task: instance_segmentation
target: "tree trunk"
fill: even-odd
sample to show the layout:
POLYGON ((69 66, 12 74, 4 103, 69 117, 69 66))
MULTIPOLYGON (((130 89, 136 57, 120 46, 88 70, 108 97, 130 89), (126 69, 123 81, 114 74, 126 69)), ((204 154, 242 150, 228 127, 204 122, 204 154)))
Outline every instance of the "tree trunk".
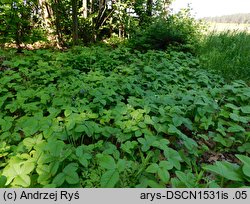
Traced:
MULTIPOLYGON (((21 47, 22 40, 22 36, 21 34, 22 28, 21 24, 19 20, 17 20, 15 23, 15 33, 14 38, 17 49, 17 53, 21 53, 22 51, 22 45, 21 47)), ((16 7, 15 9, 12 3, 11 8, 12 18, 14 19, 19 19, 18 13, 16 9, 16 7)))
POLYGON ((88 16, 87 11, 87 0, 82 0, 83 13, 83 17, 86 18, 87 18, 87 14, 88 16))
POLYGON ((103 6, 104 0, 99 0, 99 10, 101 10, 103 6))
POLYGON ((76 45, 78 44, 78 23, 77 8, 77 0, 72 0, 72 24, 73 22, 72 27, 72 32, 73 40, 73 44, 76 45))
POLYGON ((89 12, 91 15, 93 12, 93 8, 94 4, 93 0, 89 0, 90 3, 89 12))
POLYGON ((99 28, 101 25, 103 21, 105 12, 106 10, 106 0, 99 0, 99 9, 97 18, 96 25, 95 24, 96 29, 100 29, 99 28))
POLYGON ((56 33, 57 37, 56 35, 57 39, 57 45, 59 48, 64 44, 63 42, 63 38, 61 29, 60 20, 59 7, 60 7, 59 3, 60 5, 60 0, 54 0, 53 6, 53 10, 55 15, 54 14, 55 20, 56 33))
POLYGON ((17 48, 17 53, 21 53, 22 51, 22 49, 21 42, 22 44, 21 39, 21 30, 19 22, 17 25, 17 28, 20 28, 16 30, 15 36, 15 40, 17 48))
POLYGON ((152 16, 153 0, 147 0, 147 16, 150 17, 152 16))
POLYGON ((48 32, 50 36, 53 33, 52 24, 51 20, 53 15, 53 12, 51 7, 46 0, 39 0, 39 7, 41 11, 41 17, 43 20, 43 25, 48 32))

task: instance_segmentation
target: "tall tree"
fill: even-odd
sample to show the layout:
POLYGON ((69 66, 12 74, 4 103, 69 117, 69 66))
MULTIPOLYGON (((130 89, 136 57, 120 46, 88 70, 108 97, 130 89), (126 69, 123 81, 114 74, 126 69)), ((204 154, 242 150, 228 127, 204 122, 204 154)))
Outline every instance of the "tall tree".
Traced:
POLYGON ((52 24, 53 11, 49 3, 48 4, 48 0, 39 0, 38 3, 41 14, 40 14, 41 16, 42 24, 45 29, 48 33, 50 36, 53 33, 52 24))
POLYGON ((88 14, 87 10, 88 12, 87 4, 87 0, 82 0, 82 6, 83 10, 82 13, 84 18, 86 19, 88 15, 88 14))
POLYGON ((152 16, 153 2, 153 0, 147 0, 147 16, 150 17, 152 16))
POLYGON ((34 13, 36 9, 34 8, 38 5, 35 5, 35 1, 15 0, 7 0, 3 2, 1 0, 0 5, 0 39, 1 43, 12 42, 14 41, 17 47, 19 52, 21 52, 22 48, 22 43, 32 43, 34 38, 33 32, 34 24, 36 23, 34 20, 35 13, 34 13))
POLYGON ((60 47, 64 44, 63 39, 63 34, 60 21, 61 21, 62 16, 60 14, 61 5, 60 0, 52 0, 51 8, 52 6, 54 16, 53 16, 55 20, 54 19, 54 23, 56 30, 56 34, 57 46, 60 47))
POLYGON ((78 6, 77 2, 78 4, 77 0, 72 0, 72 30, 73 44, 76 45, 78 44, 78 6))

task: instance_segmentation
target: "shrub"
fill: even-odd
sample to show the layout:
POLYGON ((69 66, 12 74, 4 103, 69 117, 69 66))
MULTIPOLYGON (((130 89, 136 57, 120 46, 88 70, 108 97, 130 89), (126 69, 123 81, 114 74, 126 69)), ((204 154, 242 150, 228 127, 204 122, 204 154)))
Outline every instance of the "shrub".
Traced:
POLYGON ((4 3, 0 3, 0 43, 2 46, 6 43, 15 43, 17 47, 19 52, 21 52, 24 43, 34 43, 41 40, 45 40, 44 37, 44 31, 40 28, 38 26, 39 23, 35 16, 32 16, 31 11, 36 8, 34 2, 30 1, 24 4, 20 1, 5 1, 4 3))
POLYGON ((202 25, 193 18, 191 16, 188 11, 185 11, 170 15, 165 18, 160 17, 143 29, 137 30, 130 40, 129 44, 132 48, 143 51, 150 50, 150 49, 155 50, 164 50, 170 46, 183 50, 193 51, 193 45, 197 43, 201 32, 202 25))

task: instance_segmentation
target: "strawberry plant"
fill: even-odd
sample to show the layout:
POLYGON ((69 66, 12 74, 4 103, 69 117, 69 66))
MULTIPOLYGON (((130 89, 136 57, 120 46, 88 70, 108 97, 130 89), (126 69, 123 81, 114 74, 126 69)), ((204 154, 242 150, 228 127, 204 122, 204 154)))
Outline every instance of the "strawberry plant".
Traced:
POLYGON ((26 51, 21 55, 8 54, 1 64, 7 68, 0 71, 0 187, 216 187, 234 187, 249 186, 249 170, 250 118, 249 113, 250 87, 242 81, 225 82, 219 75, 200 69, 198 60, 193 54, 174 51, 149 51, 143 54, 125 47, 113 50, 105 47, 76 47, 64 52, 46 50, 26 51))

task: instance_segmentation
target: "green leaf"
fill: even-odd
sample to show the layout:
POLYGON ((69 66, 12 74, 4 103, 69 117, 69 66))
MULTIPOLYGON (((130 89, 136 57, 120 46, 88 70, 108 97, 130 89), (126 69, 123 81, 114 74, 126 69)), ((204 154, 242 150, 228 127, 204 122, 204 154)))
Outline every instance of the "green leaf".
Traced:
POLYGON ((78 164, 76 163, 71 163, 69 164, 64 168, 63 172, 66 174, 70 174, 72 172, 77 171, 78 167, 78 164))
POLYGON ((157 172, 158 175, 162 182, 163 180, 164 183, 168 183, 169 179, 170 179, 170 175, 168 171, 164 168, 159 168, 157 172))
POLYGON ((112 169, 107 171, 101 176, 101 180, 100 181, 101 187, 106 188, 111 188, 115 187, 116 184, 119 180, 119 174, 118 170, 114 169, 112 169))
POLYGON ((97 128, 95 123, 91 121, 86 121, 85 124, 86 128, 85 129, 85 133, 90 137, 94 134, 95 130, 95 128, 97 128))
POLYGON ((230 132, 234 132, 232 133, 237 132, 245 132, 245 129, 243 127, 236 124, 234 124, 234 125, 228 128, 227 131, 230 132))
POLYGON ((28 149, 28 150, 32 149, 32 148, 35 144, 35 142, 33 138, 25 138, 23 141, 24 147, 25 145, 28 149))
POLYGON ((65 180, 70 184, 76 184, 80 182, 80 179, 77 173, 78 172, 71 172, 70 174, 66 174, 65 176, 65 180))
POLYGON ((119 159, 117 163, 117 168, 120 173, 124 171, 126 168, 126 164, 127 164, 126 160, 122 159, 119 159))
POLYGON ((167 170, 171 170, 173 168, 173 164, 168 161, 161 161, 160 160, 159 167, 163 168, 167 170))
POLYGON ((241 111, 246 114, 250 114, 250 106, 243 106, 242 108, 241 106, 241 111))
POLYGON ((234 104, 228 103, 224 106, 230 108, 234 110, 239 110, 239 107, 235 106, 234 104))
POLYGON ((32 171, 34 170, 35 166, 36 165, 32 162, 25 162, 21 167, 21 173, 24 174, 28 174, 32 171))
POLYGON ((21 164, 15 163, 14 164, 6 166, 3 171, 3 175, 7 177, 7 185, 10 184, 15 177, 20 174, 21 170, 20 165, 21 164))
POLYGON ((242 155, 236 155, 237 158, 243 163, 243 167, 242 168, 243 172, 246 176, 250 177, 250 157, 249 157, 242 155))
POLYGON ((102 155, 99 159, 99 163, 101 167, 106 169, 111 170, 116 169, 116 163, 112 156, 108 155, 102 155))
POLYGON ((59 175, 58 173, 54 179, 53 179, 52 183, 56 185, 58 187, 59 187, 64 183, 65 179, 65 174, 63 173, 59 173, 59 175))
POLYGON ((196 142, 191 138, 185 136, 184 138, 183 136, 183 142, 187 149, 191 151, 196 150, 194 149, 198 146, 196 142))
POLYGON ((154 188, 165 188, 165 186, 158 183, 152 180, 147 180, 147 183, 149 187, 154 188))
POLYGON ((236 164, 233 164, 226 161, 218 161, 213 165, 207 165, 202 168, 205 169, 205 170, 213 172, 220 175, 220 176, 225 178, 229 180, 238 181, 243 181, 243 180, 240 173, 239 172, 240 167, 236 164))
POLYGON ((182 133, 174 126, 175 125, 170 124, 168 130, 169 133, 172 134, 177 134, 178 135, 182 133))
POLYGON ((126 141, 125 143, 121 145, 121 149, 129 154, 132 154, 132 150, 138 145, 138 142, 134 141, 126 141))
POLYGON ((144 138, 138 138, 139 143, 143 144, 142 145, 141 148, 143 152, 145 152, 149 150, 153 143, 157 138, 155 136, 151 135, 145 135, 144 138))
POLYGON ((65 143, 62 141, 60 141, 52 139, 53 140, 49 140, 46 146, 46 149, 50 152, 51 156, 56 157, 62 157, 62 155, 65 155, 64 146, 65 148, 65 143))
POLYGON ((154 123, 150 117, 149 115, 145 115, 144 123, 147 124, 155 125, 154 124, 154 123))
POLYGON ((85 132, 86 128, 86 126, 84 125, 77 125, 75 129, 75 132, 79 132, 80 133, 85 132))
POLYGON ((15 182, 15 185, 19 185, 23 187, 28 187, 30 182, 30 180, 26 178, 30 176, 26 175, 32 172, 30 171, 33 171, 35 166, 33 162, 26 161, 26 162, 15 161, 15 162, 5 167, 5 168, 3 171, 3 175, 7 177, 7 185, 11 183, 12 181, 15 182), (17 178, 17 181, 14 180, 17 178))
POLYGON ((28 175, 22 174, 20 175, 18 175, 14 180, 12 184, 12 185, 17 186, 25 187, 29 187, 31 183, 30 177, 28 175))
POLYGON ((191 188, 195 187, 196 183, 195 185, 195 178, 193 174, 189 172, 187 174, 185 171, 185 173, 181 171, 175 171, 176 175, 178 178, 186 187, 191 188))
POLYGON ((27 118, 22 125, 24 133, 28 136, 35 134, 39 129, 39 124, 37 119, 35 118, 27 118))
POLYGON ((215 182, 217 181, 212 180, 214 181, 209 182, 209 184, 208 188, 220 188, 220 186, 215 182))
POLYGON ((142 134, 143 133, 139 130, 137 130, 136 132, 135 130, 135 135, 136 137, 140 137, 142 134))
POLYGON ((228 139, 230 138, 225 138, 223 137, 219 134, 217 134, 214 138, 213 140, 216 142, 218 142, 222 144, 223 146, 228 147, 232 146, 233 142, 233 140, 228 139))
MULTIPOLYGON (((70 118, 69 119, 66 124, 67 131, 68 131, 72 130, 75 126, 76 125, 76 121, 70 118)), ((78 131, 83 132, 82 130, 78 130, 75 132, 80 132, 78 131)))
POLYGON ((165 139, 161 139, 157 141, 154 141, 152 144, 152 146, 153 146, 158 148, 162 150, 164 150, 168 148, 168 144, 170 143, 169 140, 165 139))
POLYGON ((176 127, 180 126, 183 122, 182 117, 178 116, 179 115, 174 115, 172 119, 174 126, 176 127))
POLYGON ((146 170, 146 172, 151 173, 156 173, 158 171, 159 167, 156 163, 152 163, 154 164, 149 165, 146 170))
POLYGON ((23 140, 23 144, 26 146, 29 151, 37 144, 41 143, 43 141, 42 139, 42 135, 40 134, 32 138, 26 138, 23 140))
POLYGON ((42 187, 44 188, 56 188, 57 187, 56 184, 47 184, 42 187))
POLYGON ((241 152, 246 152, 250 154, 250 142, 246 142, 248 143, 245 143, 241 146, 238 147, 238 151, 241 152))
POLYGON ((1 129, 2 131, 6 131, 10 129, 12 126, 12 120, 14 119, 10 118, 12 119, 8 119, 8 117, 3 118, 5 119, 0 119, 0 123, 1 129))
POLYGON ((4 188, 7 181, 7 177, 2 175, 0 177, 0 188, 4 188))
POLYGON ((71 109, 66 109, 64 112, 65 117, 67 117, 71 115, 72 111, 71 109))
POLYGON ((56 175, 57 172, 59 168, 60 164, 60 162, 59 161, 55 161, 51 163, 50 163, 49 167, 50 169, 50 173, 52 176, 56 175))
POLYGON ((78 164, 76 163, 71 163, 67 165, 63 170, 64 176, 65 176, 65 180, 70 184, 75 184, 79 183, 79 179, 80 180, 78 175, 76 171, 77 171, 78 167, 78 164))
POLYGON ((237 122, 247 123, 248 121, 245 117, 239 116, 239 115, 235 113, 231 113, 230 116, 230 118, 237 122))
POLYGON ((79 157, 78 159, 80 163, 81 164, 85 167, 88 167, 89 163, 87 159, 83 157, 79 157))
POLYGON ((171 148, 167 148, 169 149, 164 150, 164 154, 167 159, 169 162, 171 164, 179 170, 181 168, 180 161, 182 161, 182 159, 178 152, 175 150, 171 148))
POLYGON ((49 181, 48 181, 51 177, 51 175, 49 165, 38 165, 36 169, 36 173, 37 172, 39 176, 38 177, 37 182, 43 185, 45 185, 49 183, 49 181))

